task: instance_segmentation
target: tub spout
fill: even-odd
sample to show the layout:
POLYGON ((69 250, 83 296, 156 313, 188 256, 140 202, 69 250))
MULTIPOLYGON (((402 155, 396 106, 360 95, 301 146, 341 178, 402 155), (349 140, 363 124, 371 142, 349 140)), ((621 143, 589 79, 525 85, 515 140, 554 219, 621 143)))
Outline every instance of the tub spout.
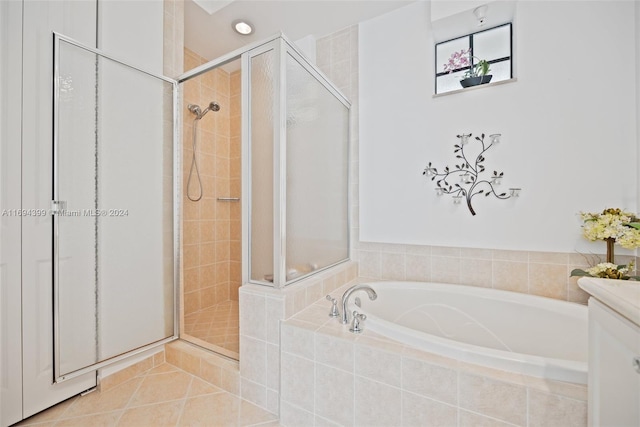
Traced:
POLYGON ((378 297, 374 289, 367 285, 356 285, 346 290, 342 297, 342 315, 341 324, 349 324, 349 317, 348 302, 350 295, 356 291, 361 290, 365 291, 368 295, 370 300, 374 300, 378 297))

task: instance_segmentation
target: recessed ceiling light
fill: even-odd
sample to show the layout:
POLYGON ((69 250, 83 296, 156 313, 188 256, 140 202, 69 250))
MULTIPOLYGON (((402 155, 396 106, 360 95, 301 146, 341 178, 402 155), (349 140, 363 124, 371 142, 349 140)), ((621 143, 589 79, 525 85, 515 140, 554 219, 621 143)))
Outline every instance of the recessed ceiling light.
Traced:
POLYGON ((252 25, 245 20, 237 20, 232 23, 232 28, 238 33, 242 35, 248 35, 252 33, 253 29, 252 25))

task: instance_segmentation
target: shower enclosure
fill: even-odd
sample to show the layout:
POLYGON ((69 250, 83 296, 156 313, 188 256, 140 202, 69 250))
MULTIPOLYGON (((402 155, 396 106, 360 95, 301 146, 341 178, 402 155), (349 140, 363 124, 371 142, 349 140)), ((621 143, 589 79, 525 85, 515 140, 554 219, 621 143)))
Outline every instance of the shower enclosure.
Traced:
MULTIPOLYGON (((188 180, 192 154, 197 152, 199 168, 213 167, 212 180, 205 186, 203 199, 195 202, 189 197, 183 197, 184 269, 181 338, 233 358, 238 358, 238 324, 237 311, 238 285, 245 283, 282 287, 323 269, 348 259, 348 160, 349 102, 283 35, 277 35, 209 62, 185 49, 185 74, 178 80, 184 84, 182 110, 184 119, 183 138, 183 180, 188 180), (189 105, 205 106, 212 101, 220 102, 221 107, 208 131, 198 131, 197 151, 191 149, 193 112, 189 105), (229 153, 228 166, 221 166, 220 152, 229 153), (203 230, 216 228, 215 239, 208 239, 203 230), (215 223, 209 225, 202 212, 209 212, 215 223), (216 162, 215 167, 207 164, 207 160, 216 162)), ((190 190, 183 184, 183 192, 190 190)), ((202 126, 207 126, 205 117, 202 126)))
MULTIPOLYGON (((279 288, 349 259, 348 201, 349 101, 281 34, 196 67, 176 80, 143 71, 60 35, 54 35, 54 122, 52 211, 42 213, 42 227, 53 228, 52 264, 42 263, 41 277, 53 277, 53 375, 55 383, 82 379, 104 366, 177 338, 185 329, 191 297, 188 287, 194 259, 215 261, 199 266, 198 298, 210 298, 212 292, 231 301, 241 283, 254 283, 279 288), (236 61, 240 69, 226 75, 228 88, 189 103, 192 82, 214 71, 223 77, 222 67, 236 61), (191 198, 187 188, 189 167, 198 154, 208 154, 205 150, 220 150, 217 156, 201 155, 198 176, 204 192, 191 198), (207 242, 189 240, 210 226, 203 222, 209 215, 216 220, 207 242), (205 144, 206 136, 222 137, 199 153, 195 143, 205 144), (227 174, 234 163, 237 176, 227 174), (184 130, 182 147, 177 129, 184 130)), ((238 358, 237 344, 212 350, 238 358)), ((225 333, 237 339, 237 303, 234 321, 227 322, 235 331, 225 333)), ((199 311, 205 304, 193 304, 199 311)))

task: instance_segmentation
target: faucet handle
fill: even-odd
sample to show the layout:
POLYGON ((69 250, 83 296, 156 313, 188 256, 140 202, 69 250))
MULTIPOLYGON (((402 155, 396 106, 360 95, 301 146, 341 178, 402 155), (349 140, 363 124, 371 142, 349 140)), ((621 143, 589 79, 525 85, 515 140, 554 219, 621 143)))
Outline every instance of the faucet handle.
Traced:
POLYGON ((338 302, 337 299, 333 298, 329 295, 326 295, 326 299, 332 303, 332 306, 329 315, 329 317, 339 317, 340 315, 337 305, 338 302))
POLYGON ((367 319, 365 314, 360 314, 356 311, 354 311, 353 314, 353 321, 349 331, 353 333, 360 333, 364 330, 362 329, 361 322, 367 319))

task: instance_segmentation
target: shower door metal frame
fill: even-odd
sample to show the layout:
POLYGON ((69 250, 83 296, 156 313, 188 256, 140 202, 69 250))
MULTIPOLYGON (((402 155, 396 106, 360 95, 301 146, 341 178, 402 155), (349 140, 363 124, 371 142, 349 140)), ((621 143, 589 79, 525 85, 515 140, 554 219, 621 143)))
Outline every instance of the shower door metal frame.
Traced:
POLYGON ((351 103, 343 93, 319 70, 308 60, 284 34, 278 34, 260 45, 247 50, 242 56, 242 70, 247 70, 242 75, 242 103, 247 106, 242 113, 242 148, 248 161, 243 163, 242 187, 243 197, 243 216, 242 220, 243 234, 243 282, 278 288, 282 288, 350 260, 351 232, 351 178, 348 172, 347 180, 347 258, 287 281, 286 276, 286 193, 287 166, 286 149, 287 145, 286 88, 286 62, 288 54, 339 101, 348 109, 347 156, 347 165, 350 165, 351 155, 350 141, 351 125, 351 103), (275 51, 274 94, 273 110, 274 114, 273 191, 274 218, 273 223, 273 283, 251 279, 251 253, 249 245, 251 238, 251 200, 249 196, 251 192, 250 170, 251 160, 251 129, 250 125, 251 113, 249 106, 251 105, 250 90, 251 58, 271 50, 275 51))
POLYGON ((106 53, 101 50, 87 46, 71 38, 53 31, 53 62, 54 66, 52 75, 53 105, 53 156, 52 163, 53 167, 52 204, 52 248, 53 258, 52 267, 53 289, 53 370, 54 374, 53 383, 60 383, 107 366, 178 339, 179 323, 178 310, 180 298, 179 292, 180 270, 180 217, 181 159, 179 139, 180 119, 178 81, 171 78, 141 69, 106 53), (60 367, 60 326, 59 309, 60 305, 59 292, 60 287, 59 268, 59 219, 53 212, 58 205, 59 200, 58 187, 58 176, 60 169, 58 164, 59 124, 60 42, 67 43, 85 51, 114 62, 139 72, 172 84, 173 140, 173 255, 174 262, 173 277, 173 293, 174 297, 173 312, 173 335, 73 371, 69 373, 63 374, 60 367))

